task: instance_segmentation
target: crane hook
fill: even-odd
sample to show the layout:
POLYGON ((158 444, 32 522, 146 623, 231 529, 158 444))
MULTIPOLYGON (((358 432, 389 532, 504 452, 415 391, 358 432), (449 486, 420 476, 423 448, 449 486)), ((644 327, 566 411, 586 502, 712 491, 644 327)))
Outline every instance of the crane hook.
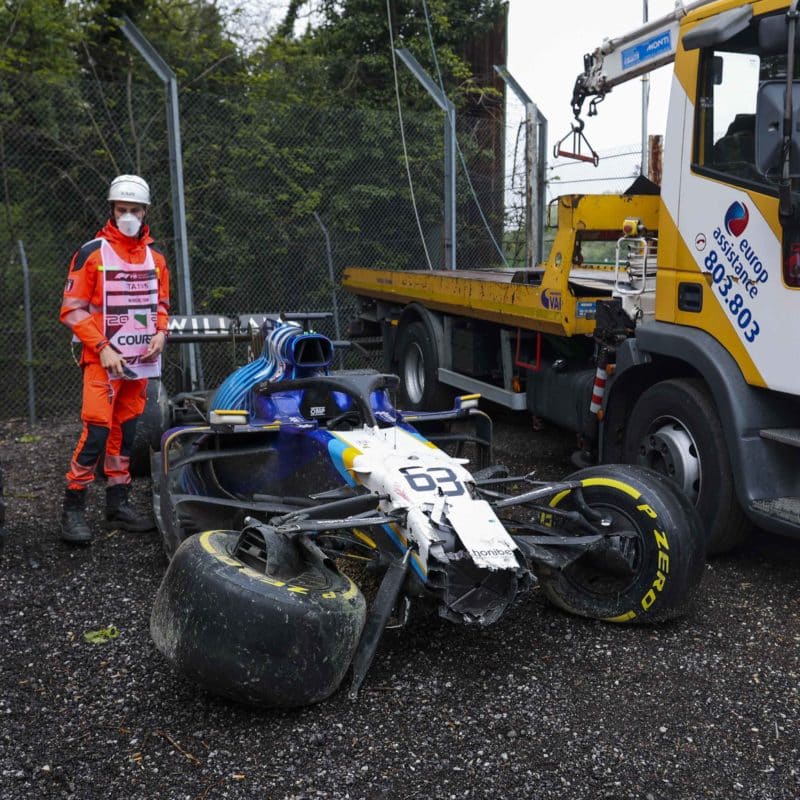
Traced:
POLYGON ((584 125, 584 121, 576 115, 576 120, 572 125, 571 130, 562 139, 558 141, 554 147, 554 158, 562 157, 574 159, 580 161, 591 163, 597 168, 600 158, 597 152, 591 146, 583 132, 584 125), (571 137, 571 149, 567 150, 562 148, 563 143, 571 137), (581 151, 582 142, 588 150, 589 154, 581 151))

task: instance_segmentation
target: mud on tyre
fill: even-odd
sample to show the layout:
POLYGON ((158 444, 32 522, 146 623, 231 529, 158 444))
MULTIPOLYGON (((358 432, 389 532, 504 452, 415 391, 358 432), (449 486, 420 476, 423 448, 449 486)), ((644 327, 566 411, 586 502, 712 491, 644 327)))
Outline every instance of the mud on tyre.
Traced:
POLYGON ((289 544, 297 551, 279 571, 280 577, 269 575, 251 559, 248 565, 238 556, 239 531, 209 531, 187 538, 175 553, 159 587, 151 617, 150 633, 158 649, 176 669, 211 692, 250 705, 270 707, 291 707, 311 704, 325 699, 337 689, 352 659, 365 619, 365 602, 360 590, 311 544, 307 549, 296 539, 289 544))
MULTIPOLYGON (((651 470, 631 465, 609 465, 581 470, 565 480, 581 480, 585 503, 612 520, 611 531, 631 531, 635 534, 632 538, 610 537, 611 549, 605 553, 588 553, 560 571, 550 571, 539 576, 550 602, 571 613, 612 622, 634 623, 662 621, 684 614, 698 589, 704 568, 705 538, 699 518, 694 508, 669 479, 651 470)), ((554 497, 550 505, 569 511, 575 504, 568 491, 554 497)))

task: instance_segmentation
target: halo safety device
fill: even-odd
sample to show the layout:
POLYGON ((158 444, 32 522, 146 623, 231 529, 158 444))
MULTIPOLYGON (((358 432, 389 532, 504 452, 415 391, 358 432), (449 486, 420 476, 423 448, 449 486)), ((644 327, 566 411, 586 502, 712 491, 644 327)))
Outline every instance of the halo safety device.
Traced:
POLYGON ((110 203, 115 201, 136 203, 148 206, 150 205, 150 190, 146 181, 138 175, 118 175, 111 183, 109 189, 107 198, 110 203))

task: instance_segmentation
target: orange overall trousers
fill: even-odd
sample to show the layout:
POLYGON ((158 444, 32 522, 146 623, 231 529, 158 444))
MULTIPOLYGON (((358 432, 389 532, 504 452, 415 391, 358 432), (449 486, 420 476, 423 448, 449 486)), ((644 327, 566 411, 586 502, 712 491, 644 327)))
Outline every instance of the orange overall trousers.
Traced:
POLYGON ((93 480, 98 460, 105 447, 104 471, 109 485, 130 484, 129 462, 138 419, 145 407, 148 381, 144 379, 134 380, 110 380, 106 370, 97 363, 88 363, 83 365, 83 398, 81 414, 83 429, 66 476, 68 489, 85 489, 93 480))

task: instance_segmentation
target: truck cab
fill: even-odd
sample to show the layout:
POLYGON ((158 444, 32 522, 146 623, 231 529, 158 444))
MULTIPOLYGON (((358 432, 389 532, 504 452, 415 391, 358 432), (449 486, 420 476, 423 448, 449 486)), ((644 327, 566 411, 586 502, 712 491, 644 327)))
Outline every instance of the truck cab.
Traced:
POLYGON ((605 95, 616 85, 661 64, 674 64, 660 188, 641 179, 623 196, 566 195, 557 200, 558 231, 547 261, 532 270, 388 271, 350 268, 343 284, 361 299, 361 328, 380 335, 385 367, 401 374, 405 404, 415 409, 445 402, 449 386, 482 394, 492 401, 548 419, 579 435, 581 460, 638 463, 674 479, 696 505, 707 530, 709 553, 729 551, 754 527, 800 537, 800 373, 791 369, 792 349, 800 331, 795 305, 800 303, 800 135, 800 82, 796 79, 799 36, 787 2, 718 0, 691 4, 627 37, 608 41, 587 57, 572 100, 577 119, 585 98, 605 95))

